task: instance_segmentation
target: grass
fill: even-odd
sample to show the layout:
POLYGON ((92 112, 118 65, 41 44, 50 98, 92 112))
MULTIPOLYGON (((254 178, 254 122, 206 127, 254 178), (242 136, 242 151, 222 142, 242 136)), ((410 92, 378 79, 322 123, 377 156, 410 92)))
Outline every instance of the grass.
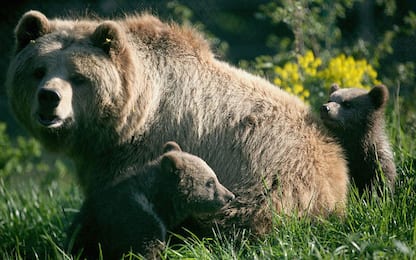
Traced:
MULTIPOLYGON (((368 195, 365 199, 359 197, 353 187, 350 192, 347 216, 343 219, 332 218, 319 220, 275 215, 275 228, 266 238, 250 239, 246 231, 236 231, 238 239, 223 236, 219 231, 214 238, 199 239, 191 234, 179 245, 170 245, 162 254, 162 258, 175 259, 279 259, 308 258, 317 259, 348 258, 364 259, 369 258, 416 259, 416 162, 415 139, 404 134, 395 120, 390 120, 389 127, 395 153, 398 176, 394 196, 377 197, 368 195)), ((76 183, 66 174, 58 174, 53 178, 48 174, 43 174, 47 177, 20 174, 15 178, 9 175, 5 177, 0 175, 0 259, 73 259, 62 251, 62 247, 65 236, 65 230, 82 202, 82 197, 76 183)), ((130 253, 126 258, 135 259, 140 257, 130 253)))

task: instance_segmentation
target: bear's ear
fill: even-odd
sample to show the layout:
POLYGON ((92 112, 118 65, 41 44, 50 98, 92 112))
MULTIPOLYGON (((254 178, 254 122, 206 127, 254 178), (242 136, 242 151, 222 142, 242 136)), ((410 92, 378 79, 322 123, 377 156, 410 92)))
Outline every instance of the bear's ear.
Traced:
POLYGON ((338 88, 340 88, 338 84, 334 83, 333 83, 330 88, 329 94, 331 95, 332 93, 338 90, 340 89, 338 88))
POLYGON ((180 147, 177 143, 173 141, 170 141, 166 143, 163 147, 163 153, 166 153, 170 151, 180 151, 178 152, 182 151, 180 147))
POLYGON ((98 26, 95 30, 91 36, 91 40, 93 44, 97 47, 101 49, 107 54, 112 57, 124 51, 126 47, 127 43, 127 38, 125 33, 118 23, 113 21, 105 21, 98 26))
POLYGON ((389 98, 389 93, 387 87, 383 85, 379 85, 374 87, 370 90, 369 95, 376 109, 383 107, 387 102, 389 98))
POLYGON ((18 23, 15 30, 16 44, 16 53, 23 49, 29 42, 34 40, 50 32, 50 25, 49 21, 45 15, 38 11, 27 11, 22 17, 18 23))
POLYGON ((176 173, 178 169, 181 169, 182 162, 178 156, 174 154, 166 154, 168 155, 164 155, 161 160, 161 167, 164 172, 172 173, 176 173))

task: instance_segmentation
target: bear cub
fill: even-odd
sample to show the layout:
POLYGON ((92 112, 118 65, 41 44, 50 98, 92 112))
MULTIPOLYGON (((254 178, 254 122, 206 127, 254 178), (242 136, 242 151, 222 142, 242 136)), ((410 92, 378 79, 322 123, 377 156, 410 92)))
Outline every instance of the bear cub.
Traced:
POLYGON ((324 124, 331 133, 338 139, 345 151, 348 163, 350 176, 361 195, 367 188, 370 192, 381 173, 384 174, 386 182, 393 192, 396 175, 396 169, 392 152, 385 129, 384 110, 389 97, 388 89, 382 85, 373 87, 370 91, 356 88, 347 88, 341 89, 335 84, 330 87, 330 94, 328 103, 322 105, 320 111, 320 115, 324 124))
POLYGON ((68 233, 67 248, 73 254, 89 258, 98 258, 100 249, 105 259, 118 259, 130 250, 143 255, 147 258, 157 258, 158 254, 166 240, 167 232, 175 228, 187 217, 212 213, 218 210, 234 199, 234 195, 218 181, 215 173, 201 158, 182 151, 178 144, 174 142, 169 142, 164 145, 164 153, 157 159, 144 166, 141 170, 133 169, 128 170, 125 178, 104 189, 87 197, 68 233))

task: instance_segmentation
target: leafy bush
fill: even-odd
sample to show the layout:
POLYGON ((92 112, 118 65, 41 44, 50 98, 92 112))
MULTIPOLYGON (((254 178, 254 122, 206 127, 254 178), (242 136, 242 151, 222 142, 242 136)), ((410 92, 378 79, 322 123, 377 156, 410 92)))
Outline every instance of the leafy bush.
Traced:
POLYGON ((284 38, 279 46, 286 46, 290 49, 295 51, 297 54, 304 53, 309 49, 316 53, 329 52, 337 47, 342 37, 341 30, 337 24, 338 18, 344 18, 347 10, 352 7, 357 0, 338 0, 334 1, 316 0, 300 0, 296 1, 288 0, 282 0, 278 1, 272 1, 259 7, 262 14, 270 18, 273 23, 278 24, 284 24, 292 34, 292 37, 284 38))
POLYGON ((6 124, 0 122, 0 148, 2 152, 0 154, 0 179, 4 180, 6 183, 25 178, 31 177, 40 179, 47 184, 56 179, 55 175, 60 176, 66 176, 69 171, 68 166, 61 160, 57 160, 52 156, 45 153, 39 143, 34 138, 18 136, 14 141, 7 135, 6 128, 6 124))
POLYGON ((272 56, 262 56, 253 61, 241 61, 240 66, 273 80, 275 84, 313 104, 324 94, 332 83, 338 83, 343 87, 359 87, 368 88, 381 82, 389 87, 392 93, 395 87, 405 110, 405 122, 413 121, 416 116, 414 111, 416 107, 411 97, 416 93, 416 89, 414 85, 415 73, 415 62, 411 60, 399 62, 394 58, 395 52, 395 40, 404 37, 416 36, 416 15, 413 11, 409 10, 406 15, 401 15, 397 10, 397 2, 390 0, 378 1, 344 0, 329 1, 325 0, 303 0, 297 1, 283 0, 267 2, 260 6, 260 12, 256 15, 262 19, 268 19, 280 29, 270 36, 269 45, 274 46, 276 50, 276 54, 272 56), (368 36, 358 33, 345 32, 347 21, 343 21, 354 8, 377 10, 378 17, 372 17, 382 22, 377 28, 371 27, 368 36))
POLYGON ((40 163, 32 163, 41 157, 41 149, 39 143, 32 138, 26 139, 22 137, 18 137, 15 144, 13 144, 6 132, 6 126, 4 123, 0 123, 0 149, 3 151, 0 154, 0 178, 7 178, 13 174, 21 174, 27 172, 32 172, 36 168, 41 171, 45 166, 44 164, 40 163))
POLYGON ((380 82, 377 78, 377 73, 373 67, 365 60, 357 60, 352 57, 341 54, 331 59, 327 62, 323 62, 321 58, 315 56, 312 51, 306 51, 306 55, 297 55, 296 61, 288 61, 282 66, 274 66, 274 77, 273 82, 287 91, 296 95, 306 101, 320 101, 316 99, 325 96, 331 84, 336 83, 344 87, 355 87, 368 89, 375 85, 380 84, 380 82))

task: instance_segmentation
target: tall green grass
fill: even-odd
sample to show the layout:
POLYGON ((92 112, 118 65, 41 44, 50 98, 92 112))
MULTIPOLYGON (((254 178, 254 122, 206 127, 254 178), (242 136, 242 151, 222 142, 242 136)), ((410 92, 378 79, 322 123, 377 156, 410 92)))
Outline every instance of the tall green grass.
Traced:
MULTIPOLYGON (((275 258, 282 259, 305 258, 321 259, 340 258, 357 258, 416 259, 416 153, 415 148, 416 142, 413 136, 407 134, 399 127, 400 121, 398 110, 393 110, 389 116, 389 130, 395 154, 398 176, 394 195, 390 196, 389 191, 383 190, 385 196, 379 197, 366 194, 362 197, 358 196, 355 188, 351 188, 347 214, 344 219, 333 218, 317 220, 287 216, 275 215, 275 227, 270 234, 262 238, 253 238, 244 230, 236 231, 236 237, 223 235, 218 230, 214 238, 199 239, 190 233, 188 237, 180 237, 184 243, 169 246, 162 254, 162 258, 177 259, 260 259, 275 258)), ((65 237, 65 231, 82 202, 82 197, 75 181, 66 174, 56 174, 56 177, 51 179, 50 171, 58 171, 52 167, 44 177, 35 177, 31 174, 25 175, 0 177, 0 259, 72 259, 62 250, 65 237)), ((133 253, 126 255, 130 259, 140 258, 133 253)))

